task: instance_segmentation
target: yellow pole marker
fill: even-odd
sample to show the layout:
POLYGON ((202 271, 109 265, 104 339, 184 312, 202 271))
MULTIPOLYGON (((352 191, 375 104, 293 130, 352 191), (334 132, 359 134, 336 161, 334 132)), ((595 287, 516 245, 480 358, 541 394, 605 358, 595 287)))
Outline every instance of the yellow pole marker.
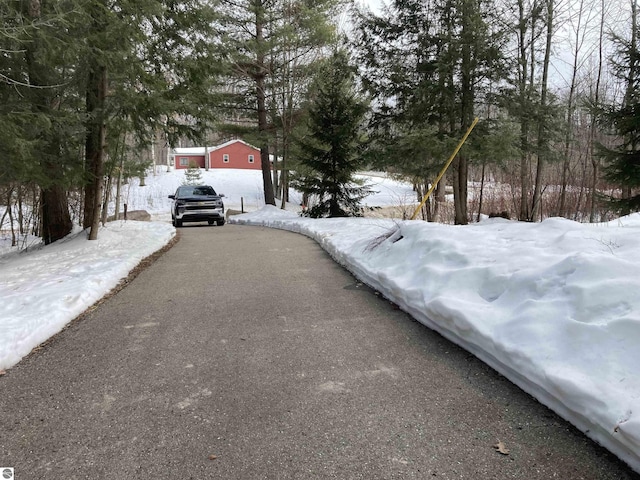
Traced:
POLYGON ((478 122, 478 118, 476 117, 450 157, 432 185, 424 196, 421 202, 414 212, 410 219, 414 220, 423 206, 426 202, 432 193, 450 165, 473 129, 478 122))

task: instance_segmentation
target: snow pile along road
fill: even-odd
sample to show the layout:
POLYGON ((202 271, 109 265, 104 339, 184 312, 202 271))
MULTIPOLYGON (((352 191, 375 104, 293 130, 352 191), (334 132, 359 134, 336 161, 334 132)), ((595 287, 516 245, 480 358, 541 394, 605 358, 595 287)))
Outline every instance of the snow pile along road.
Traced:
POLYGON ((35 347, 57 333, 70 321, 107 294, 145 258, 165 246, 175 234, 175 229, 169 224, 150 222, 118 221, 109 223, 100 229, 98 241, 87 241, 86 232, 82 231, 45 247, 41 246, 34 251, 8 254, 0 257, 0 266, 2 273, 0 285, 0 370, 11 367, 17 363, 35 347))
POLYGON ((423 323, 474 354, 640 472, 640 294, 640 213, 605 224, 589 225, 556 218, 534 224, 492 219, 468 226, 453 226, 421 222, 362 219, 308 219, 268 206, 257 212, 231 217, 233 223, 269 226, 298 232, 313 238, 337 260, 355 275, 423 323))

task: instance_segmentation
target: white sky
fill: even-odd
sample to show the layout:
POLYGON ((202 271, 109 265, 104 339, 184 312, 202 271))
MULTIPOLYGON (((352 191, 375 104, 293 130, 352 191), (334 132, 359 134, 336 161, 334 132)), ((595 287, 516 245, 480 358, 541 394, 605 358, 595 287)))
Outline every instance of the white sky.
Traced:
MULTIPOLYGON (((371 218, 311 220, 299 217, 296 213, 263 206, 259 171, 221 170, 203 172, 203 181, 226 194, 226 206, 239 209, 241 197, 250 214, 234 217, 235 221, 287 229, 310 236, 355 275, 429 327, 467 349, 631 465, 640 473, 640 283, 640 213, 608 223, 592 225, 556 218, 539 223, 523 223, 496 218, 465 226, 371 218)), ((153 213, 154 222, 113 222, 102 228, 97 241, 90 242, 82 232, 49 246, 36 246, 20 254, 7 247, 7 235, 0 236, 0 370, 14 366, 21 358, 112 289, 140 260, 165 245, 176 233, 170 222, 168 196, 185 178, 182 170, 146 178, 148 186, 141 188, 135 182, 124 189, 130 210, 143 208, 153 213)), ((378 192, 368 203, 393 206, 412 198, 410 186, 375 176, 378 192)))

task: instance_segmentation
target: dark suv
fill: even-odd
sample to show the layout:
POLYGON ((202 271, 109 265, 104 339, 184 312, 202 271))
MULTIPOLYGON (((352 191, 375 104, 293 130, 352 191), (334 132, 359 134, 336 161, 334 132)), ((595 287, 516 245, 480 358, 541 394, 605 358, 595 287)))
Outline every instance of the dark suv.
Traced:
POLYGON ((178 187, 175 194, 167 196, 173 200, 171 212, 172 218, 172 222, 175 227, 181 227, 184 222, 194 222, 207 221, 211 226, 214 222, 219 226, 224 225, 225 221, 224 212, 224 206, 221 197, 224 195, 218 195, 211 186, 201 185, 194 186, 188 185, 178 187))

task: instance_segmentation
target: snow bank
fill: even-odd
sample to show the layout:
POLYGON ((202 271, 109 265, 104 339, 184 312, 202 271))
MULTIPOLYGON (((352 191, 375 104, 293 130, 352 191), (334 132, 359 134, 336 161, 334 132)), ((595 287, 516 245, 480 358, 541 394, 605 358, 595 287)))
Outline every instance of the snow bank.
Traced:
POLYGON ((57 333, 71 320, 80 314, 110 291, 143 259, 166 245, 175 234, 175 229, 168 224, 149 222, 119 221, 109 223, 100 229, 98 240, 88 241, 84 230, 55 243, 32 251, 1 256, 2 280, 0 286, 0 371, 16 364, 35 347, 57 333))

